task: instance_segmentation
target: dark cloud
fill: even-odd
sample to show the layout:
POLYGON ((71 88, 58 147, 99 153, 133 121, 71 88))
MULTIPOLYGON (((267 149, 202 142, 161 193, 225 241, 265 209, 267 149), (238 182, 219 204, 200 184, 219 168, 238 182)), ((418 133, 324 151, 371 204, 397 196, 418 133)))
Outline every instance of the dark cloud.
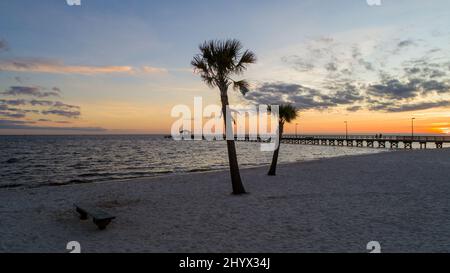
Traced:
POLYGON ((405 81, 401 81, 397 79, 393 79, 377 84, 373 84, 369 86, 367 91, 368 95, 372 95, 378 97, 382 97, 392 99, 412 99, 417 97, 421 95, 427 95, 431 93, 435 93, 440 94, 450 92, 450 84, 446 81, 429 80, 417 78, 413 78, 405 81))
POLYGON ((417 67, 411 67, 413 68, 407 67, 405 67, 404 70, 405 71, 407 75, 412 76, 414 76, 420 73, 421 71, 421 69, 417 67))
POLYGON ((422 81, 420 84, 420 86, 424 92, 428 92, 433 91, 437 93, 443 93, 450 92, 450 84, 447 82, 438 81, 434 80, 431 80, 427 81, 422 81))
MULTIPOLYGON (((13 107, 11 107, 11 104, 2 104, 4 103, 0 104, 0 116, 11 118, 24 118, 29 113, 39 113, 39 111, 35 110, 25 109, 21 109, 13 107)), ((20 105, 19 101, 7 101, 9 102, 13 102, 13 105, 20 105)))
POLYGON ((334 72, 338 70, 338 67, 336 63, 331 62, 327 64, 325 68, 326 68, 326 70, 330 72, 334 72))
POLYGON ((400 41, 397 45, 397 48, 402 48, 411 46, 416 44, 413 40, 409 39, 405 40, 400 41))
MULTIPOLYGON (((25 124, 27 125, 17 123, 11 124, 5 124, 7 119, 18 119, 18 120, 26 118, 28 114, 34 114, 39 116, 35 120, 42 122, 52 122, 51 120, 43 117, 48 115, 62 117, 69 119, 76 119, 81 115, 79 106, 67 104, 63 102, 50 100, 40 99, 38 98, 55 97, 59 97, 61 93, 61 89, 57 87, 53 87, 49 90, 42 87, 34 86, 12 86, 0 94, 1 95, 18 97, 13 99, 0 99, 0 118, 3 117, 3 127, 7 126, 17 128, 23 127, 30 130, 30 124, 25 124), (28 100, 22 98, 23 96, 35 98, 28 100), (38 107, 42 109, 38 110, 33 107, 38 107)), ((71 123, 67 121, 58 121, 54 123, 65 124, 71 123)), ((44 127, 35 127, 39 129, 47 129, 44 127)), ((65 130, 73 130, 70 128, 65 128, 65 130)), ((73 129, 77 130, 78 128, 73 129)))
POLYGON ((267 104, 293 103, 301 109, 316 109, 320 110, 343 106, 351 112, 367 109, 372 111, 397 112, 423 110, 437 107, 448 106, 447 100, 450 95, 450 63, 448 59, 449 50, 429 46, 423 39, 400 39, 378 44, 372 48, 362 47, 357 44, 352 44, 342 47, 332 40, 326 42, 318 40, 307 41, 301 50, 302 54, 285 56, 281 59, 290 67, 301 72, 309 72, 318 68, 318 72, 326 72, 311 74, 309 78, 314 77, 314 84, 309 87, 294 84, 282 83, 262 84, 249 96, 252 102, 267 104), (415 49, 415 58, 407 57, 415 49), (398 63, 397 59, 406 57, 402 62, 398 63), (437 97, 442 100, 436 102, 437 97))
POLYGON ((21 99, 8 100, 0 99, 0 106, 3 105, 9 105, 13 106, 26 105, 28 101, 21 99))
POLYGON ((77 118, 81 115, 80 111, 70 111, 64 110, 55 109, 51 110, 45 110, 40 112, 44 115, 55 115, 64 117, 69 118, 77 118))
POLYGON ((350 112, 356 112, 360 110, 362 110, 363 107, 361 106, 349 106, 351 107, 347 107, 346 110, 350 112))
POLYGON ((411 78, 414 77, 418 77, 426 79, 431 79, 442 78, 446 76, 448 72, 444 71, 446 69, 445 65, 433 63, 428 63, 424 62, 426 63, 417 64, 413 66, 407 66, 403 68, 405 73, 405 77, 411 78))
POLYGON ((33 124, 34 122, 23 121, 17 120, 10 120, 0 119, 0 128, 2 128, 6 126, 18 126, 22 125, 33 124))
POLYGON ((63 131, 73 131, 96 132, 103 132, 107 131, 106 129, 98 127, 48 127, 38 126, 32 125, 35 123, 33 122, 24 121, 16 120, 10 120, 0 119, 0 129, 19 129, 36 130, 40 130, 63 131))
MULTIPOLYGON (((20 99, 0 99, 0 116, 11 118, 24 118, 29 113, 60 116, 68 118, 77 118, 81 115, 79 106, 67 104, 60 101, 56 101, 35 99, 30 100, 20 99), (47 107, 47 109, 41 111, 34 109, 27 109, 26 106, 39 107, 47 107), (22 106, 23 109, 15 108, 17 106, 22 106)), ((34 87, 12 86, 5 92, 0 94, 11 96, 21 96, 44 97, 58 95, 62 91, 58 88, 53 86, 52 91, 46 92, 45 89, 38 87, 34 87)))
POLYGON ((350 104, 364 99, 364 97, 360 95, 356 87, 350 84, 339 86, 333 86, 333 91, 329 94, 325 94, 318 90, 307 87, 298 84, 294 84, 279 82, 274 83, 265 83, 261 85, 255 90, 247 94, 246 98, 251 101, 258 104, 266 104, 279 105, 285 103, 290 103, 302 110, 316 109, 321 110, 342 105, 350 104))
POLYGON ((33 106, 51 106, 55 103, 53 101, 43 100, 32 100, 28 102, 33 106))
POLYGON ((53 96, 58 97, 60 96, 59 92, 53 91, 44 91, 43 88, 38 87, 18 86, 12 86, 4 92, 0 93, 1 94, 9 96, 22 96, 43 97, 51 97, 53 96))
POLYGON ((364 96, 361 93, 360 89, 355 84, 348 82, 336 82, 327 86, 327 89, 332 91, 331 95, 322 95, 322 99, 327 99, 333 103, 337 105, 350 104, 364 100, 364 96))
POLYGON ((23 105, 40 106, 51 106, 55 108, 76 109, 80 109, 80 106, 66 104, 60 101, 39 100, 34 99, 32 100, 17 99, 11 100, 0 99, 0 105, 19 106, 23 105))
POLYGON ((382 83, 370 85, 368 88, 368 93, 371 95, 393 99, 413 98, 417 96, 419 92, 417 82, 415 81, 409 81, 405 83, 400 81, 397 79, 392 79, 382 83))
POLYGON ((53 121, 49 119, 40 119, 37 121, 44 122, 51 122, 59 124, 71 124, 71 122, 69 121, 53 121))
POLYGON ((425 110, 440 107, 445 107, 450 106, 450 101, 446 100, 442 101, 430 102, 408 103, 403 103, 396 105, 393 103, 386 102, 380 103, 376 105, 371 106, 369 109, 373 111, 377 111, 392 112, 390 113, 397 112, 403 112, 414 111, 425 110))
POLYGON ((443 71, 439 69, 435 68, 429 68, 427 67, 422 69, 422 75, 423 77, 436 78, 440 78, 446 76, 446 72, 443 71))
POLYGON ((27 115, 25 113, 21 112, 14 112, 0 111, 0 116, 11 118, 23 118, 27 115))
POLYGON ((55 102, 53 104, 54 107, 59 108, 76 109, 80 109, 80 106, 71 105, 63 103, 59 101, 55 102))
POLYGON ((350 112, 355 112, 366 108, 371 111, 392 112, 402 112, 424 110, 439 107, 450 106, 450 102, 445 100, 432 102, 411 102, 420 96, 432 93, 437 94, 450 91, 450 87, 448 83, 431 80, 412 79, 404 82, 396 79, 392 79, 383 83, 364 86, 349 82, 341 82, 337 81, 330 83, 326 86, 324 93, 320 90, 307 87, 302 85, 279 82, 271 83, 265 83, 261 85, 253 91, 247 94, 246 98, 250 101, 257 104, 276 104, 291 103, 301 110, 311 110, 309 109, 322 110, 342 106, 346 106, 346 110, 350 112))

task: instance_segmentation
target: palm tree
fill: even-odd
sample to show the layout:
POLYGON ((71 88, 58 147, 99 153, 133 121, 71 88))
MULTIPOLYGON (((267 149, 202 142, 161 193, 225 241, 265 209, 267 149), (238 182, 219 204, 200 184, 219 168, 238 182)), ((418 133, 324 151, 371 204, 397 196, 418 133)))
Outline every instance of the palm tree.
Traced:
MULTIPOLYGON (((298 111, 295 107, 290 104, 285 104, 287 105, 280 105, 279 108, 279 114, 278 135, 278 145, 275 151, 274 152, 271 165, 268 174, 270 176, 275 176, 276 174, 276 170, 279 152, 281 144, 282 136, 284 128, 284 125, 286 122, 289 123, 294 120, 298 117, 298 111)), ((269 112, 271 109, 269 105, 269 107, 269 112)))
MULTIPOLYGON (((191 63, 195 70, 201 77, 204 82, 211 88, 217 87, 220 91, 221 102, 222 106, 222 114, 224 118, 225 130, 227 132, 227 124, 231 124, 231 115, 227 115, 227 106, 229 105, 228 94, 228 86, 233 85, 234 90, 239 90, 244 96, 249 90, 249 85, 247 81, 243 80, 236 81, 230 77, 240 75, 246 70, 248 65, 256 62, 256 57, 254 53, 248 50, 244 51, 241 42, 232 38, 228 40, 216 40, 206 41, 198 47, 201 53, 195 56, 191 63)), ((237 158, 234 137, 231 141, 227 136, 227 144, 229 164, 233 190, 233 194, 245 194, 246 192, 241 179, 237 158)), ((233 128, 228 128, 230 131, 233 128)))

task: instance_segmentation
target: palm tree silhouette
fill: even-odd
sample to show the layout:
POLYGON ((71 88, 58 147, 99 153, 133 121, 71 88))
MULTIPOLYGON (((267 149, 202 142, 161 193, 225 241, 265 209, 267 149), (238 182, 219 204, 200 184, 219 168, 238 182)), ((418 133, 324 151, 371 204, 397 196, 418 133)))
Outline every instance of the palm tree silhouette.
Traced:
MULTIPOLYGON (((214 40, 206 41, 198 47, 201 53, 195 56, 191 63, 195 70, 201 77, 204 82, 211 88, 218 87, 220 91, 221 102, 222 106, 222 114, 224 118, 225 129, 227 133, 227 124, 231 124, 231 115, 227 115, 227 106, 229 105, 228 94, 228 86, 233 85, 234 90, 239 90, 244 96, 249 90, 249 85, 247 81, 243 80, 236 81, 230 77, 243 74, 248 65, 256 62, 256 57, 254 53, 248 50, 244 51, 240 41, 233 39, 227 40, 214 40)), ((227 136, 227 145, 229 162, 231 178, 232 182, 233 194, 245 194, 246 192, 241 179, 237 158, 234 137, 230 140, 227 136)), ((232 131, 232 127, 228 129, 232 131)))
MULTIPOLYGON (((286 104, 284 105, 280 105, 279 108, 279 113, 278 136, 278 144, 277 148, 274 152, 271 165, 268 174, 270 176, 275 176, 276 174, 277 163, 279 154, 284 127, 285 122, 289 123, 294 120, 298 117, 298 111, 295 107, 290 104, 286 104)), ((271 108, 269 105, 269 110, 270 112, 271 108)))

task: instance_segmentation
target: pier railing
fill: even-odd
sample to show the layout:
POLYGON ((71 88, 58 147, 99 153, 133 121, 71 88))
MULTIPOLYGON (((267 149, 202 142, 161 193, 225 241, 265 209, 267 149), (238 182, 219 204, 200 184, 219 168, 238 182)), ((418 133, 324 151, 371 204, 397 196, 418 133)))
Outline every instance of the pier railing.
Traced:
POLYGON ((418 143, 421 149, 423 148, 427 148, 427 144, 432 143, 436 144, 436 148, 443 148, 443 143, 450 143, 450 136, 410 136, 388 135, 285 135, 282 140, 284 143, 295 144, 318 145, 341 146, 350 146, 375 148, 375 142, 378 146, 378 148, 386 148, 386 143, 390 144, 390 148, 399 148, 399 143, 403 143, 403 147, 406 149, 413 149, 413 143, 418 143))
POLYGON ((320 140, 325 139, 329 140, 332 139, 337 140, 339 139, 344 140, 348 139, 349 140, 377 140, 384 141, 382 140, 389 141, 402 141, 425 142, 434 142, 438 141, 443 142, 450 142, 450 136, 408 136, 386 135, 379 136, 371 135, 347 135, 349 136, 341 135, 284 135, 282 139, 316 139, 320 140))
MULTIPOLYGON (((437 148, 443 148, 445 143, 450 143, 450 136, 422 136, 378 135, 284 135, 282 139, 282 143, 294 144, 317 145, 340 146, 378 148, 387 148, 388 143, 391 149, 399 148, 399 143, 403 143, 403 147, 406 149, 413 149, 413 143, 418 143, 421 149, 423 148, 427 148, 427 144, 435 144, 437 148)), ((272 141, 273 137, 266 137, 254 135, 235 135, 235 141, 260 142, 265 142, 272 141)), ((184 139, 202 139, 221 140, 226 139, 224 135, 222 139, 216 137, 212 138, 208 138, 204 136, 196 137, 193 135, 183 136, 184 139)), ((165 138, 171 138, 170 136, 165 138)))

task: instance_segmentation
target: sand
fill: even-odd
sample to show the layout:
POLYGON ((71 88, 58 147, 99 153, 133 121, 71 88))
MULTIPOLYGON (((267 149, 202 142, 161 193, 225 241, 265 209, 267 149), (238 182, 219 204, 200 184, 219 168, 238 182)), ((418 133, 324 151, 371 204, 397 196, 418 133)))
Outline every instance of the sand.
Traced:
POLYGON ((326 159, 308 162, 280 165, 277 177, 266 177, 266 167, 241 170, 249 194, 244 196, 232 196, 228 172, 199 173, 143 179, 28 189, 0 189, 0 252, 66 252, 66 244, 70 241, 79 241, 83 252, 368 252, 365 247, 369 241, 379 241, 383 252, 450 252, 450 149, 441 150, 406 151, 326 159), (104 231, 99 231, 91 221, 80 221, 72 206, 74 202, 94 205, 117 216, 116 220, 104 231))

